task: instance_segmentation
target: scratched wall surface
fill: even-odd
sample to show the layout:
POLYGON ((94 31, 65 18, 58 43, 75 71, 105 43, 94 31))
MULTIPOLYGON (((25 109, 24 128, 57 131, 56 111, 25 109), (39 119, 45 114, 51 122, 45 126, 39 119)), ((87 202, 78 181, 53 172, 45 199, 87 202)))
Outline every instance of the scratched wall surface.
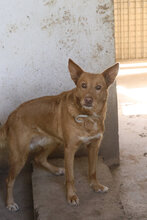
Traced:
POLYGON ((73 0, 27 0, 23 1, 17 0, 0 1, 0 103, 0 121, 4 122, 10 112, 14 109, 21 103, 29 99, 35 98, 40 96, 56 94, 62 91, 72 88, 74 85, 70 78, 67 67, 68 58, 70 57, 80 65, 87 71, 96 72, 100 72, 109 66, 114 63, 114 47, 113 24, 113 6, 111 0, 81 0, 77 1, 73 0))

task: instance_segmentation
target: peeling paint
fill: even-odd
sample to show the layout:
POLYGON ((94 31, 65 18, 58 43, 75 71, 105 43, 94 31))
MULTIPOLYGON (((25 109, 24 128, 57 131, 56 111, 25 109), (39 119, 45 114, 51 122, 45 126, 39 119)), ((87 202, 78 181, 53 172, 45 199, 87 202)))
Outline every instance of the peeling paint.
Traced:
POLYGON ((105 11, 108 11, 110 7, 110 5, 104 4, 102 5, 98 5, 96 9, 96 13, 103 14, 107 12, 105 11))
POLYGON ((74 16, 72 16, 70 11, 64 11, 63 15, 52 14, 50 15, 52 16, 48 17, 42 19, 41 26, 45 27, 43 26, 49 27, 61 24, 68 22, 73 23, 75 22, 75 20, 74 16), (42 25, 45 24, 44 26, 42 25))
POLYGON ((69 10, 65 10, 63 14, 62 15, 52 14, 51 13, 50 17, 44 18, 41 22, 41 29, 44 30, 48 31, 49 35, 50 35, 53 30, 56 29, 57 24, 58 25, 60 30, 62 25, 62 29, 66 29, 65 30, 66 35, 69 35, 67 36, 68 38, 70 34, 74 34, 77 33, 77 34, 84 31, 86 34, 90 32, 89 31, 87 27, 88 25, 88 18, 83 16, 75 17, 69 10), (70 26, 71 27, 73 28, 71 30, 70 26), (70 32, 69 30, 70 29, 70 32))
POLYGON ((92 54, 92 58, 96 60, 98 60, 101 55, 101 53, 104 49, 103 45, 102 45, 99 43, 98 42, 95 46, 95 47, 92 54))
POLYGON ((114 22, 114 18, 112 16, 108 15, 106 15, 103 19, 103 23, 107 23, 108 22, 109 23, 113 23, 114 22))
POLYGON ((8 29, 8 32, 11 33, 16 33, 16 32, 18 28, 16 24, 9 24, 7 25, 8 29))
POLYGON ((99 9, 104 11, 109 9, 109 6, 105 4, 103 5, 99 5, 99 9))
POLYGON ((104 49, 103 46, 98 43, 97 44, 97 50, 100 52, 104 49))
POLYGON ((46 6, 50 6, 48 7, 55 5, 57 1, 58 0, 44 0, 43 2, 45 7, 46 6))

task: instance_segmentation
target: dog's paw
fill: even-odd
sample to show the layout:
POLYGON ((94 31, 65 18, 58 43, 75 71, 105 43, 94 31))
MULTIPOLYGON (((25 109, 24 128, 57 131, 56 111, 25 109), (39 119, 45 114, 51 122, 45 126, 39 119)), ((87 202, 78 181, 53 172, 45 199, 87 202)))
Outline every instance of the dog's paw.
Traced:
POLYGON ((104 193, 108 192, 109 188, 108 187, 97 183, 98 184, 91 184, 92 189, 96 192, 99 192, 104 193))
POLYGON ((54 174, 58 176, 59 175, 64 175, 65 173, 65 169, 63 168, 58 168, 58 171, 54 172, 56 173, 54 174))
POLYGON ((77 195, 75 194, 73 195, 68 197, 68 199, 67 199, 69 204, 73 206, 78 206, 79 204, 79 199, 77 195))
POLYGON ((8 210, 14 212, 18 211, 19 210, 19 206, 15 203, 11 203, 13 204, 9 204, 7 207, 8 210))
POLYGON ((103 186, 103 188, 98 190, 97 192, 101 192, 104 193, 108 192, 109 188, 107 186, 103 186))

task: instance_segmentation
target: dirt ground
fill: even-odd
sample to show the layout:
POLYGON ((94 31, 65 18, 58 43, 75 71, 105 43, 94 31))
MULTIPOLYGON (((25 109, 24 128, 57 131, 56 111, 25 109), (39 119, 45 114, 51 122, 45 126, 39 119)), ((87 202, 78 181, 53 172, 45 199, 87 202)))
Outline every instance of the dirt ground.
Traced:
POLYGON ((134 74, 126 75, 121 71, 122 75, 119 76, 117 81, 118 99, 119 126, 120 150, 120 166, 116 169, 113 170, 113 176, 115 179, 115 181, 120 183, 120 196, 123 207, 126 215, 128 219, 137 220, 147 220, 147 97, 147 74, 143 68, 143 73, 134 74))

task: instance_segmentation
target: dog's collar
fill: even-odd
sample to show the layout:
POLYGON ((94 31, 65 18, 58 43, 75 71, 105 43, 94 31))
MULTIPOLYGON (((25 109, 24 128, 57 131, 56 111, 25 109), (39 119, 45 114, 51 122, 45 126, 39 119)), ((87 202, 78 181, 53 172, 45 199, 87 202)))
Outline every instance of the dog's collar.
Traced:
POLYGON ((79 119, 82 118, 87 118, 91 121, 94 122, 94 119, 96 119, 100 117, 100 115, 97 115, 96 113, 91 116, 87 115, 84 115, 80 114, 82 115, 78 115, 75 117, 75 121, 78 123, 82 123, 84 121, 79 119))
POLYGON ((75 117, 75 121, 78 123, 82 123, 84 121, 79 119, 80 118, 87 118, 89 116, 87 115, 78 115, 75 117))

